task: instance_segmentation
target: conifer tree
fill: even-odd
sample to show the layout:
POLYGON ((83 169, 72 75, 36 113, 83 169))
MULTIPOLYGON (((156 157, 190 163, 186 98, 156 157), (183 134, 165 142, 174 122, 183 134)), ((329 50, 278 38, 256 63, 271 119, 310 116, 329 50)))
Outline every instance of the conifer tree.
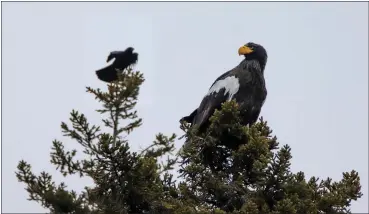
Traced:
POLYGON ((84 114, 72 109, 69 123, 61 123, 62 132, 83 147, 84 159, 80 160, 76 158, 77 150, 66 151, 63 142, 56 140, 52 141, 51 162, 64 176, 76 174, 82 177, 88 176, 94 181, 95 187, 88 187, 80 194, 67 190, 64 183, 56 184, 49 173, 45 172, 35 175, 32 171, 30 164, 23 160, 19 162, 16 174, 19 181, 24 183, 30 199, 37 202, 52 213, 73 213, 77 214, 94 213, 218 213, 282 214, 325 213, 350 213, 351 200, 356 200, 362 196, 359 174, 354 171, 343 173, 343 179, 334 183, 330 178, 322 179, 314 177, 306 179, 303 172, 294 173, 290 171, 291 159, 291 149, 287 144, 280 148, 276 137, 263 119, 250 127, 241 125, 237 103, 233 101, 224 103, 221 110, 215 112, 211 119, 211 125, 205 133, 198 133, 195 127, 182 123, 181 127, 185 134, 185 145, 176 156, 171 155, 175 151, 174 144, 177 137, 173 134, 169 136, 159 133, 152 144, 141 151, 132 151, 125 137, 140 126, 142 122, 135 109, 140 86, 144 81, 143 74, 128 68, 119 77, 119 81, 108 84, 107 91, 87 87, 87 92, 94 96, 103 105, 97 112, 101 114, 102 124, 110 129, 111 133, 101 132, 101 126, 90 124, 84 114), (176 178, 171 174, 171 170, 178 170, 180 177, 176 178), (180 164, 179 169, 175 168, 176 163, 180 164), (167 157, 165 162, 159 161, 167 157))

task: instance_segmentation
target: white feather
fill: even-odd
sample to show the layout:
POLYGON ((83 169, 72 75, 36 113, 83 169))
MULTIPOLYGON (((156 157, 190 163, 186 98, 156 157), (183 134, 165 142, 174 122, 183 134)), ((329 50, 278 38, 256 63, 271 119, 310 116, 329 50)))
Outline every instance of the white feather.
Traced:
POLYGON ((214 84, 209 90, 209 91, 206 96, 208 96, 214 93, 219 93, 220 90, 224 88, 225 90, 224 94, 225 96, 228 92, 228 100, 231 100, 233 97, 238 91, 240 86, 239 81, 239 79, 234 76, 231 76, 227 77, 225 79, 219 80, 216 82, 214 84))

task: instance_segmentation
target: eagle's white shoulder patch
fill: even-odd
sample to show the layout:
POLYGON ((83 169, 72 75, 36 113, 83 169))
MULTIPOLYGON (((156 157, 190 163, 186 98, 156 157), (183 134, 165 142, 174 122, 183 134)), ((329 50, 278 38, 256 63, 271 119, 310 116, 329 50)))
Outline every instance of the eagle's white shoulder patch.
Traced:
POLYGON ((239 79, 234 76, 229 76, 214 83, 214 84, 209 90, 206 96, 208 96, 214 93, 219 93, 220 90, 224 88, 225 90, 224 94, 225 96, 228 92, 228 100, 231 100, 233 97, 238 91, 240 86, 239 81, 239 79))

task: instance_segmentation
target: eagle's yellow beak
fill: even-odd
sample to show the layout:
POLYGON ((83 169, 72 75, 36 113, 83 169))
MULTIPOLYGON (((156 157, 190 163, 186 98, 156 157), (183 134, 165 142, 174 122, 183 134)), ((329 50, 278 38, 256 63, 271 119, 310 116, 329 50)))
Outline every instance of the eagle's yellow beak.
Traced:
POLYGON ((240 55, 244 55, 252 53, 254 51, 252 49, 246 46, 243 46, 238 49, 238 54, 240 55))

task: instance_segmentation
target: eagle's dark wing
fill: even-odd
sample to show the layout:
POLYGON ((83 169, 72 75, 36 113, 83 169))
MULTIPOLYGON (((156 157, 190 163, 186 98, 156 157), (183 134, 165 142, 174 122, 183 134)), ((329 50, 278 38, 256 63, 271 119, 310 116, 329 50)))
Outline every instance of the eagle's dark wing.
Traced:
POLYGON ((229 71, 224 73, 216 79, 210 87, 209 90, 210 90, 212 86, 214 86, 215 83, 220 80, 225 78, 231 74, 229 73, 234 73, 234 71, 235 71, 237 67, 229 71))
POLYGON ((209 119, 214 112, 215 110, 220 108, 222 103, 226 101, 228 97, 225 93, 225 89, 221 89, 219 92, 213 95, 205 96, 201 103, 199 108, 197 109, 197 113, 193 120, 192 125, 197 125, 201 131, 209 119))
POLYGON ((216 79, 203 99, 200 105, 192 122, 192 125, 197 125, 201 131, 202 127, 206 127, 209 119, 216 109, 220 109, 222 103, 228 100, 233 97, 234 93, 236 93, 238 89, 237 88, 238 81, 237 77, 233 74, 239 69, 239 65, 233 69, 225 73, 216 79))
MULTIPOLYGON (((179 121, 183 121, 187 122, 192 124, 190 125, 194 125, 191 123, 195 122, 193 121, 196 116, 198 112, 198 109, 196 109, 188 116, 186 116, 180 119, 182 120, 179 121)), ((217 81, 222 79, 230 74, 233 70, 231 70, 227 72, 218 77, 213 83, 210 87, 209 90, 211 89, 211 88, 217 81)), ((204 100, 206 98, 205 96, 204 100)))
POLYGON ((193 120, 197 113, 197 109, 196 109, 188 116, 183 117, 180 121, 184 121, 188 123, 192 123, 193 120))

